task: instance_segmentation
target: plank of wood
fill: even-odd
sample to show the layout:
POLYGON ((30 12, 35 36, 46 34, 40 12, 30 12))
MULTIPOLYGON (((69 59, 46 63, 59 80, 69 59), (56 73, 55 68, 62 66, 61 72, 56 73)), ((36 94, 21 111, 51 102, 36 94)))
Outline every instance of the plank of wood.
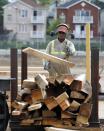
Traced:
POLYGON ((66 110, 67 111, 61 111, 61 119, 63 119, 66 118, 64 119, 71 118, 76 118, 77 116, 77 114, 70 112, 66 110))
POLYGON ((37 103, 37 104, 30 105, 28 108, 28 111, 31 111, 39 109, 43 106, 42 105, 41 103, 37 103))
POLYGON ((32 90, 31 95, 33 103, 34 102, 39 101, 45 98, 46 98, 46 94, 45 90, 43 90, 39 88, 32 90))
POLYGON ((70 105, 69 110, 74 111, 76 111, 79 107, 80 105, 81 104, 76 101, 74 99, 70 105))
POLYGON ((38 74, 35 78, 35 80, 38 85, 41 89, 46 89, 47 84, 48 86, 48 81, 46 80, 46 76, 44 75, 38 74))
POLYGON ((34 119, 23 119, 25 120, 21 120, 20 125, 30 125, 34 123, 34 119))
POLYGON ((79 113, 81 116, 84 116, 89 118, 91 113, 92 108, 92 104, 90 103, 84 103, 80 106, 79 113))
POLYGON ((44 110, 42 112, 42 117, 45 118, 53 118, 57 117, 56 113, 54 111, 44 110))
POLYGON ((22 102, 15 101, 13 102, 12 102, 11 106, 16 109, 19 110, 21 110, 25 108, 28 104, 29 103, 25 102, 20 101, 22 102))
POLYGON ((75 64, 69 61, 59 58, 54 56, 40 51, 29 47, 22 50, 22 51, 30 55, 32 55, 36 57, 50 61, 54 62, 60 64, 58 63, 66 65, 70 67, 74 67, 75 65, 75 64))
POLYGON ((76 126, 83 126, 83 124, 86 125, 88 125, 88 119, 89 121, 88 117, 82 116, 79 114, 76 119, 76 126))
POLYGON ((60 128, 50 127, 45 127, 45 130, 48 131, 77 131, 79 130, 75 130, 71 129, 73 130, 69 129, 60 128))
POLYGON ((65 100, 69 98, 68 94, 65 92, 63 93, 54 99, 57 101, 58 105, 59 104, 65 100))
POLYGON ((22 88, 28 88, 33 89, 37 87, 36 83, 34 79, 27 79, 23 80, 22 88))
POLYGON ((50 97, 46 99, 45 98, 44 102, 48 109, 51 110, 57 106, 58 106, 58 104, 56 100, 55 101, 55 97, 50 97))
POLYGON ((70 98, 83 99, 85 99, 85 96, 82 94, 80 93, 82 92, 72 91, 71 90, 70 98))
POLYGON ((69 101, 67 99, 65 100, 58 105, 61 107, 62 111, 66 110, 70 105, 69 101))

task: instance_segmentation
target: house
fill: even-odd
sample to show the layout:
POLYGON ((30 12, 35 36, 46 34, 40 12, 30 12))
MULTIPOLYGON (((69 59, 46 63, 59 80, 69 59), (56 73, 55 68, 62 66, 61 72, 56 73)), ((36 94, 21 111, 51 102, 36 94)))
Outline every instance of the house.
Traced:
POLYGON ((93 38, 98 37, 99 35, 99 22, 100 12, 100 8, 94 4, 89 2, 90 1, 82 0, 72 0, 70 1, 65 3, 61 5, 57 8, 57 16, 61 21, 66 23, 66 24, 70 25, 71 30, 74 35, 75 38, 86 38, 86 34, 85 27, 86 23, 90 23, 90 34, 91 32, 90 37, 93 38))
POLYGON ((104 38, 104 0, 100 1, 95 1, 94 3, 101 8, 100 13, 100 36, 103 36, 104 38))
POLYGON ((57 6, 64 3, 68 1, 72 1, 70 0, 63 0, 57 1, 59 0, 55 0, 51 2, 49 6, 48 15, 48 16, 47 20, 50 25, 52 21, 52 20, 57 19, 57 6))
POLYGON ((17 40, 24 41, 35 42, 33 41, 40 42, 45 42, 46 40, 46 26, 47 12, 47 8, 44 6, 37 3, 32 0, 15 0, 17 1, 8 4, 3 7, 4 11, 4 29, 11 30, 14 35, 15 36, 17 40))

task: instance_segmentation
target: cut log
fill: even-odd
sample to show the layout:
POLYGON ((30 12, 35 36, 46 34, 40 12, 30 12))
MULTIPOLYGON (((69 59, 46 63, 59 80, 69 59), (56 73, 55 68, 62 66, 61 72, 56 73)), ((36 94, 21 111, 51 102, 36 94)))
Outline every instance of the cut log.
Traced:
POLYGON ((35 120, 34 123, 34 125, 38 126, 36 125, 41 125, 42 123, 42 121, 40 120, 35 120))
POLYGON ((25 88, 21 90, 18 94, 20 97, 25 93, 26 94, 31 94, 31 90, 27 88, 25 88))
POLYGON ((92 93, 92 87, 88 81, 85 82, 87 83, 85 83, 83 88, 82 91, 87 94, 87 96, 85 100, 84 99, 84 103, 90 102, 88 101, 91 99, 92 93))
POLYGON ((16 109, 19 110, 21 110, 25 108, 28 104, 27 102, 19 102, 16 101, 12 102, 11 106, 16 109))
POLYGON ((34 78, 35 84, 32 81, 24 80, 24 84, 23 87, 25 87, 20 94, 21 99, 17 100, 12 103, 12 107, 17 110, 15 110, 11 113, 14 119, 19 121, 21 126, 22 125, 30 125, 28 126, 34 125, 51 126, 61 128, 65 128, 72 129, 72 127, 77 128, 77 129, 81 127, 89 125, 88 121, 90 117, 92 107, 90 99, 91 97, 90 88, 89 84, 85 81, 85 77, 82 75, 73 76, 71 75, 65 75, 57 76, 53 78, 47 80, 44 76, 39 74, 34 78), (35 88, 32 87, 35 85, 35 88))
MULTIPOLYGON (((55 123, 59 121, 58 120, 57 118, 44 118, 42 124, 42 125, 46 125, 47 127, 47 125, 51 126, 55 123)), ((59 122, 61 122, 60 120, 59 122)))
POLYGON ((32 98, 33 103, 37 101, 39 101, 46 98, 46 92, 43 88, 43 90, 39 88, 32 90, 31 96, 32 98))
POLYGON ((25 79, 24 81, 23 79, 22 88, 28 88, 33 89, 38 87, 38 86, 34 80, 35 79, 25 79))
POLYGON ((34 119, 23 119, 25 120, 21 120, 20 125, 30 125, 34 123, 34 119))
POLYGON ((46 89, 46 86, 48 86, 48 81, 47 81, 45 76, 40 74, 38 74, 35 78, 35 80, 38 85, 41 89, 46 89))
POLYGON ((60 108, 61 106, 62 111, 66 110, 69 106, 70 108, 70 104, 69 100, 66 99, 60 103, 59 104, 60 108))
POLYGON ((42 104, 41 103, 37 103, 35 104, 34 104, 28 107, 28 111, 33 111, 41 108, 42 106, 42 104))
POLYGON ((61 114, 61 119, 74 118, 78 117, 76 116, 78 115, 68 111, 62 111, 61 114))
POLYGON ((82 128, 83 125, 87 125, 88 127, 88 119, 89 121, 88 117, 83 116, 79 115, 78 115, 76 119, 76 126, 81 126, 82 128))
POLYGON ((12 113, 13 116, 20 116, 21 112, 22 111, 17 110, 13 110, 12 113))
POLYGON ((79 74, 81 75, 76 75, 74 76, 74 80, 71 85, 71 90, 76 91, 81 91, 84 84, 86 80, 86 75, 84 74, 79 74))
POLYGON ((85 93, 87 97, 86 98, 84 102, 84 103, 88 102, 92 95, 92 88, 89 82, 85 80, 87 79, 86 78, 85 74, 81 74, 79 75, 75 75, 75 78, 73 82, 72 83, 70 88, 72 89, 70 90, 76 91, 80 91, 84 93, 84 95, 85 93))
POLYGON ((32 99, 31 94, 24 93, 21 97, 21 101, 27 102, 27 103, 31 105, 33 103, 32 99))
POLYGON ((57 63, 58 63, 69 66, 70 67, 72 67, 76 64, 73 64, 73 63, 66 60, 64 60, 62 59, 49 54, 47 54, 38 50, 28 47, 28 48, 23 49, 23 52, 28 53, 30 55, 32 55, 36 57, 50 61, 57 63))
POLYGON ((12 111, 12 116, 13 116, 20 119, 25 119, 29 118, 29 114, 28 111, 23 111, 15 109, 15 110, 12 111))
POLYGON ((63 82, 68 85, 70 85, 74 79, 75 78, 71 75, 66 74, 58 76, 54 79, 60 84, 63 82))
POLYGON ((55 101, 55 97, 50 97, 46 99, 45 98, 44 102, 48 109, 51 110, 57 106, 58 106, 58 104, 56 100, 55 101))
POLYGON ((51 127, 45 127, 45 131, 79 131, 77 130, 71 130, 63 128, 59 128, 51 127))
POLYGON ((74 99, 70 105, 69 110, 74 111, 78 110, 78 109, 80 105, 81 104, 76 101, 74 99))
POLYGON ((57 117, 56 113, 54 111, 44 110, 43 109, 42 114, 43 118, 52 118, 57 117))
POLYGON ((83 84, 82 86, 82 81, 76 80, 74 80, 71 85, 70 88, 72 91, 81 91, 83 84))
POLYGON ((56 119, 43 119, 43 123, 41 124, 46 125, 57 127, 60 128, 68 128, 72 127, 71 121, 67 120, 69 121, 60 120, 56 119))
POLYGON ((62 103, 63 101, 69 98, 68 94, 65 92, 63 93, 54 99, 56 100, 58 104, 62 103))
POLYGON ((81 104, 79 111, 79 114, 82 116, 88 117, 89 118, 91 113, 92 105, 91 103, 83 103, 85 104, 81 104))
POLYGON ((85 96, 82 94, 80 93, 82 92, 72 91, 70 97, 70 98, 81 99, 85 99, 85 96))

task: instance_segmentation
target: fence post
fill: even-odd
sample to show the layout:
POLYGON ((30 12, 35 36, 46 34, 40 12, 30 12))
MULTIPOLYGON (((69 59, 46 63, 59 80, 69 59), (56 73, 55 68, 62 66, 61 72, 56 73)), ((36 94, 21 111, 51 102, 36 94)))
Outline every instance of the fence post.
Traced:
POLYGON ((17 88, 18 78, 18 68, 17 55, 17 49, 15 48, 11 48, 11 51, 10 49, 11 52, 10 51, 11 56, 10 62, 11 66, 10 65, 11 69, 11 78, 15 78, 15 80, 11 81, 11 101, 14 101, 16 99, 17 95, 18 87, 17 88))
MULTIPOLYGON (((21 86, 22 84, 24 79, 27 79, 27 54, 25 53, 21 50, 21 86)), ((23 48, 22 47, 22 49, 23 49, 23 48)))
POLYGON ((99 127, 100 124, 99 120, 98 111, 98 102, 99 98, 98 100, 99 90, 99 49, 95 47, 92 47, 91 50, 91 78, 92 92, 92 110, 90 120, 90 126, 95 127, 99 127))

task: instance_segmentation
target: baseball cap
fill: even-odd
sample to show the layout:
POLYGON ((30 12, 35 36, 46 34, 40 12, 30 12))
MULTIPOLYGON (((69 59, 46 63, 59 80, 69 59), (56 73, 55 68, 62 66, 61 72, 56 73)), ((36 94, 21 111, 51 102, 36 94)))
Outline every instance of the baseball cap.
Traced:
POLYGON ((64 23, 60 24, 57 26, 57 32, 61 32, 68 33, 69 28, 67 24, 62 24, 64 23))

